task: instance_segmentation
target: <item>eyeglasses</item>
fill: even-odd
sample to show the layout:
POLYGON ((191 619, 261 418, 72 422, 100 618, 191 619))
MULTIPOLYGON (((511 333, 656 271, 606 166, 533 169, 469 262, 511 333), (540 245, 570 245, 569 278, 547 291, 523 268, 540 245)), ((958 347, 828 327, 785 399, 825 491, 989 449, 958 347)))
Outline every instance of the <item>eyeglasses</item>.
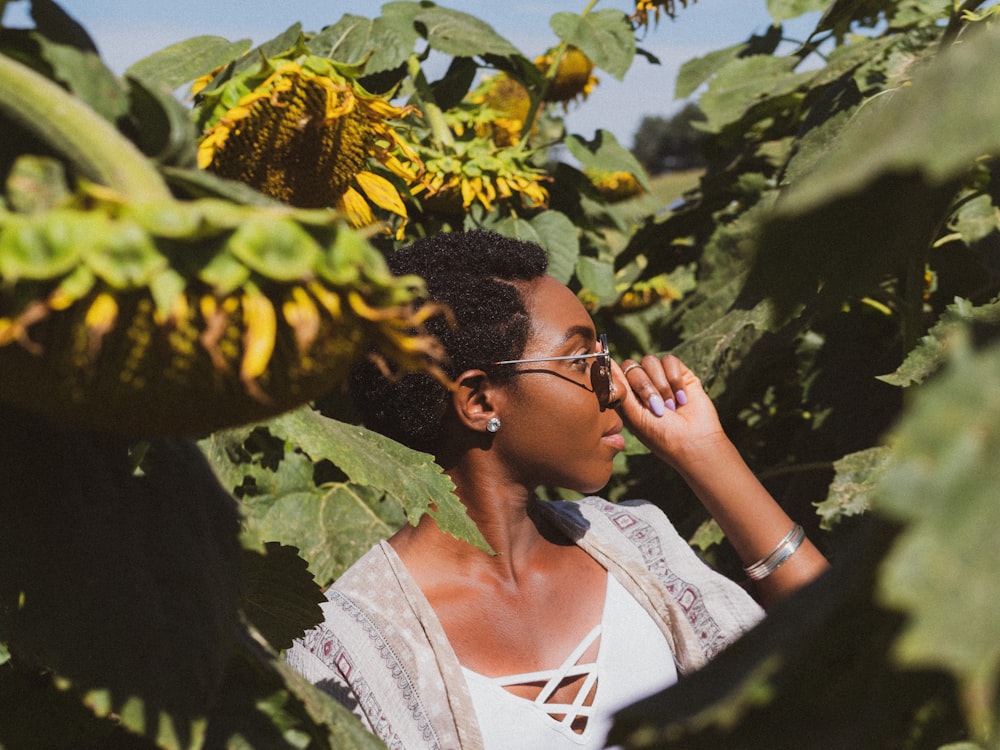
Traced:
POLYGON ((607 335, 602 333, 598 338, 598 351, 594 353, 538 358, 507 360, 493 362, 492 365, 506 365, 560 361, 574 361, 594 359, 594 363, 590 366, 590 375, 591 385, 601 408, 608 408, 611 403, 612 385, 610 361, 610 353, 608 347, 607 335))

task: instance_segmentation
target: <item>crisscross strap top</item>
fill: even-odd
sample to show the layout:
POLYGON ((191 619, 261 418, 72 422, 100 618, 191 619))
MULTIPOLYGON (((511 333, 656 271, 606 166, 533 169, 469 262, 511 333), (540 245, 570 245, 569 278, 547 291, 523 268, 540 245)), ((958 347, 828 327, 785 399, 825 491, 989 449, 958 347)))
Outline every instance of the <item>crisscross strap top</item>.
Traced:
POLYGON ((506 748, 573 748, 602 748, 614 712, 677 681, 677 672, 668 644, 654 621, 615 579, 609 575, 602 621, 591 630, 557 668, 490 678, 464 668, 487 750, 506 748), (554 692, 569 679, 582 676, 572 703, 554 703, 549 701, 554 692), (507 690, 510 686, 543 684, 535 699, 523 698, 507 690), (596 660, 587 664, 579 661, 597 640, 601 642, 596 660), (594 698, 590 705, 584 705, 591 694, 594 698), (578 731, 582 719, 585 723, 582 731, 578 731))

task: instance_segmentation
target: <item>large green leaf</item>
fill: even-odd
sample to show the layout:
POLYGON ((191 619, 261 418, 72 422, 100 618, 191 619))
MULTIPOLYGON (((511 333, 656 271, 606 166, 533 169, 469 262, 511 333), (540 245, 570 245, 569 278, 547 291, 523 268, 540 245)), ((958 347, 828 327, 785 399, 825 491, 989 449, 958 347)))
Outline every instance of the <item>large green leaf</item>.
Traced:
POLYGON ((326 601, 321 590, 306 568, 307 564, 299 555, 296 548, 272 542, 265 545, 263 554, 254 550, 244 550, 243 560, 246 583, 243 604, 244 615, 275 649, 290 648, 293 639, 299 637, 307 630, 323 620, 319 602, 326 601))
POLYGON ((425 36, 433 49, 455 57, 472 57, 490 54, 505 57, 513 57, 521 54, 511 43, 497 33, 489 24, 474 16, 464 13, 427 3, 419 5, 420 9, 414 16, 414 21, 425 36))
POLYGON ((762 55, 755 55, 733 60, 720 69, 710 81, 707 90, 699 100, 699 106, 706 116, 706 121, 702 127, 709 132, 718 132, 724 127, 740 119, 751 106, 768 99, 775 99, 794 92, 810 78, 811 73, 796 73, 794 69, 798 61, 794 58, 787 58, 762 55))
POLYGON ((945 365, 947 361, 967 347, 970 332, 977 326, 984 326, 995 331, 1000 329, 1000 301, 980 306, 974 306, 967 300, 957 299, 954 303, 948 306, 937 322, 893 373, 879 377, 885 382, 899 386, 905 386, 921 383, 945 365))
POLYGON ((205 723, 205 713, 221 683, 239 626, 241 567, 235 502, 222 491, 196 447, 183 441, 157 441, 149 453, 144 476, 133 476, 122 441, 60 427, 3 407, 0 437, 0 469, 5 489, 0 495, 0 638, 23 663, 53 671, 62 687, 71 689, 99 716, 116 713, 124 727, 155 740, 164 749, 199 746, 205 723))
POLYGON ((556 13, 549 19, 552 29, 560 39, 578 48, 599 68, 606 71, 619 80, 623 79, 635 58, 636 46, 634 32, 625 14, 620 10, 602 9, 583 15, 565 12, 556 13))
POLYGON ((250 47, 250 40, 231 41, 217 36, 198 36, 171 45, 137 61, 126 70, 127 74, 147 82, 173 90, 202 76, 246 53, 250 47))
POLYGON ((420 36, 413 25, 413 19, 418 9, 413 3, 387 3, 383 8, 383 15, 373 19, 347 13, 336 23, 324 29, 308 41, 308 46, 314 54, 344 63, 355 64, 364 63, 365 74, 373 74, 397 68, 405 63, 420 36))
POLYGON ((304 408, 277 418, 267 424, 272 434, 291 441, 315 461, 329 460, 356 484, 377 487, 402 506, 410 522, 416 524, 424 513, 432 515, 443 530, 461 539, 485 548, 485 542, 453 491, 453 484, 429 455, 415 451, 362 427, 329 419, 312 410, 304 408))
POLYGON ((1000 548, 994 534, 1000 522, 1000 380, 1000 345, 995 344, 979 353, 962 352, 954 356, 949 370, 921 389, 899 426, 890 437, 894 459, 876 498, 875 509, 907 525, 884 563, 879 583, 880 600, 910 615, 907 625, 893 652, 901 664, 945 668, 954 674, 960 683, 971 730, 980 740, 1000 736, 1000 645, 992 612, 1000 611, 1000 582, 995 574, 1000 564, 1000 548))
POLYGON ((395 533, 406 521, 400 505, 377 488, 348 483, 333 483, 317 486, 308 482, 301 489, 280 494, 244 498, 247 532, 253 540, 277 540, 297 547, 308 562, 310 571, 320 585, 327 586, 374 545, 395 533))

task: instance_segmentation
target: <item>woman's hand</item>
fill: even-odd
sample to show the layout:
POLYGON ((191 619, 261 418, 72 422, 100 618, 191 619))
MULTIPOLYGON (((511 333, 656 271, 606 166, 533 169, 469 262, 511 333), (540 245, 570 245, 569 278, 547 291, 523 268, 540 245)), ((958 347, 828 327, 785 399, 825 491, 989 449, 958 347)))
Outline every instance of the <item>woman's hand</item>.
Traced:
MULTIPOLYGON (((678 471, 722 529, 745 564, 751 565, 770 554, 793 526, 793 522, 754 476, 724 433, 716 411, 697 377, 677 357, 646 355, 640 363, 626 359, 620 367, 612 362, 612 373, 616 389, 624 389, 625 394, 618 408, 627 426, 653 453, 678 471)), ((755 585, 765 606, 791 593, 823 572, 828 563, 807 538, 785 564, 755 585)))
POLYGON ((612 371, 616 388, 625 393, 618 410, 631 432, 658 457, 674 467, 682 470, 690 464, 707 458, 720 443, 728 443, 714 406, 703 389, 700 380, 682 361, 672 354, 661 356, 647 355, 639 362, 628 358, 620 366, 612 361, 612 371))

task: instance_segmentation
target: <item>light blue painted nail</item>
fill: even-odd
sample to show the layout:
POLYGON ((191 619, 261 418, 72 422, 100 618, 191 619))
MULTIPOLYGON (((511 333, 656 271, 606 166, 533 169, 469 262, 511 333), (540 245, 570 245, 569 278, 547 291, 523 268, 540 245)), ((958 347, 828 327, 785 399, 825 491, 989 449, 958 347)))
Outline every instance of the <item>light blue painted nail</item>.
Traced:
POLYGON ((657 417, 662 416, 665 412, 665 406, 662 398, 658 394, 654 394, 650 399, 649 405, 651 410, 657 417))
POLYGON ((675 402, 673 398, 669 398, 666 402, 666 407, 671 411, 676 411, 676 406, 675 402))
POLYGON ((688 403, 688 399, 686 394, 684 390, 677 390, 675 393, 677 404, 682 407, 688 403))

